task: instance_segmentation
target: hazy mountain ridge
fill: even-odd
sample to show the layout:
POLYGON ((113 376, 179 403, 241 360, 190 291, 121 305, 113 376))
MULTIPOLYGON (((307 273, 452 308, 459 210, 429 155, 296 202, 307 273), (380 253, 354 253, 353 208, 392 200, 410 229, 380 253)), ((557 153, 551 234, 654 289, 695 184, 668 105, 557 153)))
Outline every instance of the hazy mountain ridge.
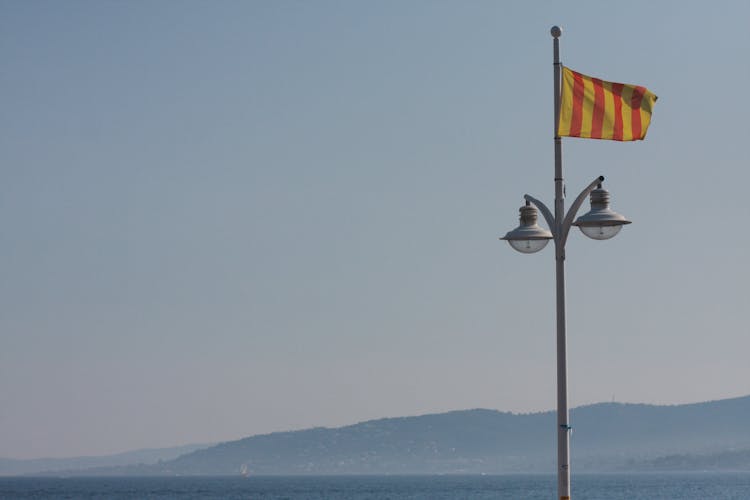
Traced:
POLYGON ((152 448, 129 451, 110 455, 52 458, 20 459, 0 458, 0 475, 9 475, 30 474, 48 471, 64 470, 73 473, 77 470, 91 469, 98 467, 113 467, 137 464, 154 464, 166 460, 170 460, 193 451, 211 446, 213 444, 191 444, 174 447, 162 448, 152 448))
MULTIPOLYGON (((238 474, 245 465, 251 474, 360 474, 549 472, 554 470, 556 438, 554 412, 519 414, 481 409, 418 416, 378 419, 338 428, 317 428, 253 436, 195 451, 158 464, 133 467, 103 468, 87 471, 92 474, 231 474, 238 474)), ((743 468, 745 454, 750 455, 750 397, 683 405, 661 406, 640 404, 602 403, 576 408, 571 411, 572 439, 571 449, 573 466, 580 471, 676 469, 707 468, 699 464, 713 463, 715 468, 731 463, 734 469, 743 468)))
POLYGON ((636 468, 643 469, 645 465, 649 470, 670 471, 691 471, 695 470, 706 471, 750 471, 750 449, 743 450, 733 450, 717 453, 694 455, 696 454, 677 454, 660 457, 649 461, 645 464, 628 464, 636 468))
POLYGON ((572 411, 571 422, 575 433, 573 438, 577 452, 595 451, 608 446, 627 451, 643 450, 646 443, 666 453, 707 452, 721 451, 742 446, 750 448, 750 396, 738 398, 692 404, 664 406, 636 404, 602 403, 578 408, 572 411))

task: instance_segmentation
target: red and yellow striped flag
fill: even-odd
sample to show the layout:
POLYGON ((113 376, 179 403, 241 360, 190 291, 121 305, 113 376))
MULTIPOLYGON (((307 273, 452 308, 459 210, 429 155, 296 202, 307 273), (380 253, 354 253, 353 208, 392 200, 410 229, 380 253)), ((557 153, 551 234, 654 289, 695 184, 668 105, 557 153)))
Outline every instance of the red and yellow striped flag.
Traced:
POLYGON ((653 107, 658 97, 644 87, 603 81, 563 67, 562 84, 562 95, 558 129, 559 136, 626 141, 642 140, 645 136, 650 123, 653 107))

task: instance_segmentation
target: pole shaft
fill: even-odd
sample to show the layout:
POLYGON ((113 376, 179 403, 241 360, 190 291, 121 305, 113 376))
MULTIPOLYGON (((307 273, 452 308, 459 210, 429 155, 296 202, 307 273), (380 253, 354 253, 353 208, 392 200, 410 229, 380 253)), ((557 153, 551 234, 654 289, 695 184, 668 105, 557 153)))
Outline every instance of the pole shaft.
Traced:
POLYGON ((554 148, 555 170, 555 231, 556 285, 556 310, 557 376, 557 426, 558 448, 557 458, 558 472, 558 495, 561 500, 570 500, 570 486, 569 447, 570 427, 568 421, 567 381, 565 298, 565 277, 564 272, 565 250, 565 241, 563 237, 564 203, 565 192, 562 171, 562 144, 557 132, 560 109, 560 83, 561 65, 559 55, 559 39, 560 31, 553 29, 554 87, 554 148))

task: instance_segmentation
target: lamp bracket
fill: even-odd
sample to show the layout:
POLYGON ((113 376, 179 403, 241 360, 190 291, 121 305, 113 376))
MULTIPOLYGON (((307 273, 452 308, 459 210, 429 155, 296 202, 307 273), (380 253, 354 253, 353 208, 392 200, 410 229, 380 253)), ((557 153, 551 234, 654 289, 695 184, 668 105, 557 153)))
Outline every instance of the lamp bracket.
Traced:
POLYGON ((539 200, 527 194, 523 196, 526 201, 531 203, 537 207, 541 212, 545 219, 550 230, 555 238, 557 240, 557 230, 554 217, 551 212, 545 204, 539 200))
POLYGON ((586 187, 577 197, 570 207, 561 225, 560 230, 561 236, 560 238, 563 248, 565 244, 573 221, 580 207, 591 192, 599 186, 604 180, 604 176, 599 176, 586 187))

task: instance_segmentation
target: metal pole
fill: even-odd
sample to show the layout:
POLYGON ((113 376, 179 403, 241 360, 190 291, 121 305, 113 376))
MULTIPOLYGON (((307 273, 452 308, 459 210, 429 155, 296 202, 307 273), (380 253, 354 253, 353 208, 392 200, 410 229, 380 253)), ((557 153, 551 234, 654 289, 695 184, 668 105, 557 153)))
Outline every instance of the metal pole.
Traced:
POLYGON ((565 250, 565 240, 563 236, 564 204, 564 183, 562 173, 562 149, 561 138, 557 135, 560 107, 560 81, 561 65, 559 55, 559 38, 562 33, 560 27, 552 26, 551 33, 553 40, 554 74, 554 121, 555 191, 555 228, 554 232, 556 268, 557 371, 557 399, 558 471, 558 495, 560 500, 570 500, 570 492, 569 443, 570 429, 568 421, 566 343, 565 296, 564 270, 565 250))

